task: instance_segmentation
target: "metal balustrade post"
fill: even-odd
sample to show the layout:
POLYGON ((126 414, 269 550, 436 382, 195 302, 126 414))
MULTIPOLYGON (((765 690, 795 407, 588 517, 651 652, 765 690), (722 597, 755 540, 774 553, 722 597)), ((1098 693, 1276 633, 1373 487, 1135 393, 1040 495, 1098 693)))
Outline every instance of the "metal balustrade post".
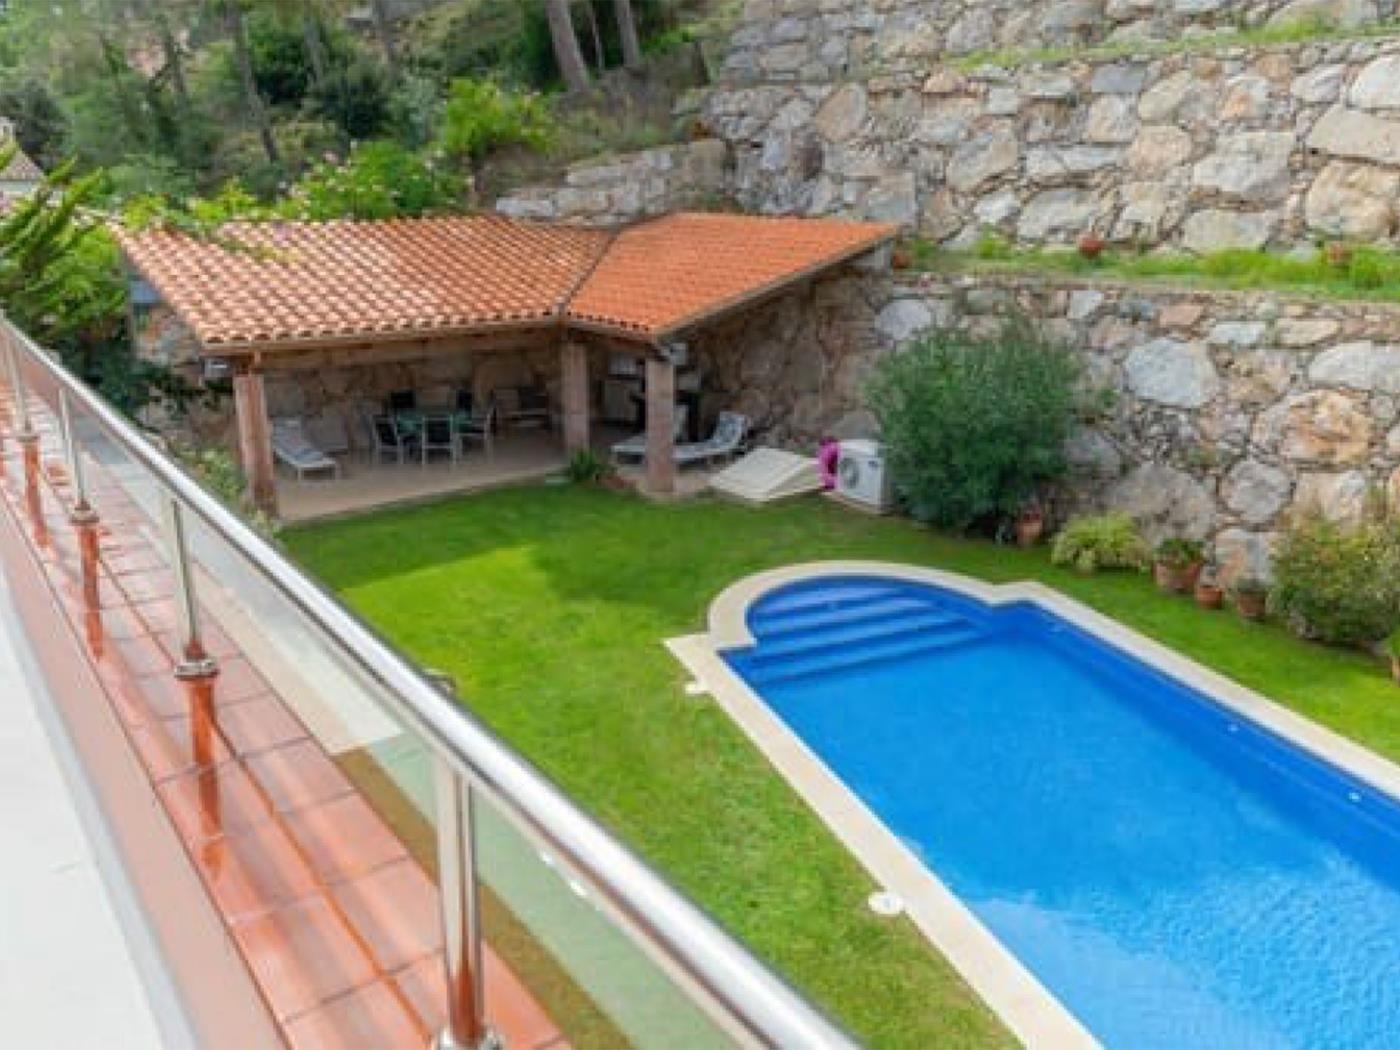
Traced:
POLYGON ((483 962, 483 933, 481 927, 475 830, 475 802, 471 785, 440 757, 435 760, 440 909, 443 926, 448 1000, 445 1025, 434 1041, 435 1050, 500 1050, 504 1045, 499 1036, 486 1025, 483 962))
POLYGON ((37 439, 37 433, 34 431, 28 405, 26 388, 13 339, 13 333, 7 320, 0 313, 0 324, 5 328, 3 338, 7 370, 14 407, 16 429, 15 438, 22 442, 31 443, 37 439))
POLYGON ((172 495, 164 494, 165 529, 172 569, 175 579, 175 599, 182 657, 174 670, 177 677, 187 679, 207 677, 217 673, 217 664, 207 652, 201 639, 198 606, 188 553, 188 543, 182 507, 172 495))
POLYGON ((98 516, 88 500, 81 451, 76 440, 72 417, 71 399, 66 389, 60 388, 59 397, 61 439, 63 444, 66 464, 73 493, 73 504, 68 518, 74 525, 85 526, 97 524, 98 516))

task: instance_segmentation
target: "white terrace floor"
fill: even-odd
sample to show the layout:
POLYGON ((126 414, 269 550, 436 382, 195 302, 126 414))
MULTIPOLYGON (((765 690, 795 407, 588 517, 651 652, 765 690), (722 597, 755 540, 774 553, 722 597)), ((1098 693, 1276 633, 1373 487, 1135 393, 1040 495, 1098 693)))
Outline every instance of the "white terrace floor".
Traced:
MULTIPOLYGON (((567 459, 557 434, 538 430, 515 430, 496 438, 491 453, 474 443, 462 460, 454 463, 446 455, 434 455, 426 465, 414 459, 402 465, 386 457, 376 464, 369 452, 337 457, 342 467, 338 478, 321 475, 298 480, 279 467, 277 489, 280 518, 289 523, 358 513, 376 507, 430 500, 447 495, 476 491, 556 476, 564 469, 567 459)), ((678 472, 676 496, 683 498, 698 495, 706 487, 712 471, 693 467, 678 472)), ((611 445, 630 435, 633 431, 608 427, 594 427, 593 445, 606 460, 611 445)), ((629 483, 640 487, 645 470, 639 464, 626 466, 619 472, 629 483)))

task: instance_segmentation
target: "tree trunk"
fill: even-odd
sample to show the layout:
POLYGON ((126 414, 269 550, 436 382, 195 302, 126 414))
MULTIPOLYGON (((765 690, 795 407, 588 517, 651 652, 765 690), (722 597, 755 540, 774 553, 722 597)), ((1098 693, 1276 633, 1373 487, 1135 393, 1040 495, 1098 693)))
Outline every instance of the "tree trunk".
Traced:
POLYGON ((303 6, 302 19, 303 40, 313 84, 319 87, 325 83, 328 75, 328 58, 319 13, 313 0, 306 0, 303 6))
POLYGON ((589 74, 575 33, 570 11, 570 0, 545 0, 548 22, 557 65, 569 93, 575 94, 587 91, 590 81, 589 74))
POLYGON ((223 8, 226 30, 232 42, 237 67, 249 115, 257 130, 267 158, 274 165, 280 165, 281 160, 265 104, 257 87, 240 0, 224 0, 223 8))
POLYGON ((148 6, 154 15, 163 55, 170 78, 171 87, 182 111, 188 111, 190 104, 190 98, 179 45, 171 28, 169 20, 160 0, 148 0, 148 6))
POLYGON ((642 61, 642 54, 631 0, 614 0, 614 13, 623 52, 624 66, 630 69, 639 66, 642 61))
POLYGON ((379 38, 386 66, 392 80, 399 81, 399 62, 393 34, 393 30, 386 5, 384 0, 370 0, 370 9, 376 33, 379 38))
POLYGON ((585 8, 587 15, 595 64, 600 77, 606 72, 606 58, 598 19, 592 0, 585 0, 585 8))

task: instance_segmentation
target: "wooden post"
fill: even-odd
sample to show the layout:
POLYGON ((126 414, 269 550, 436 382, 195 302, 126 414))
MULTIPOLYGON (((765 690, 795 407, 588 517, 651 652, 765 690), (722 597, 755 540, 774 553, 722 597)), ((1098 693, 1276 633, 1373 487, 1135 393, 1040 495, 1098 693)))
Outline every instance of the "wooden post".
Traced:
POLYGON ((566 340, 561 347, 561 394, 563 414, 563 434, 565 449, 570 455, 590 447, 590 417, 587 348, 582 343, 566 340))
POLYGON ((233 380, 240 457, 250 496, 254 506, 270 515, 276 515, 277 507, 274 467, 263 377, 262 373, 246 367, 240 367, 233 380))
POLYGON ((646 394, 647 402, 646 435, 646 486, 649 494, 659 496, 674 494, 676 469, 674 460, 675 378, 675 366, 671 361, 653 356, 646 361, 646 394))

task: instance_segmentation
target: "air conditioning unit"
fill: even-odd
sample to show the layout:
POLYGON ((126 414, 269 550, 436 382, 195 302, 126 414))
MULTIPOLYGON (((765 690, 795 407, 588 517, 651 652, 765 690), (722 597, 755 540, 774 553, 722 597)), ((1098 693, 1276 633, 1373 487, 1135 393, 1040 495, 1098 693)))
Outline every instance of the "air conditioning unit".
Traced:
POLYGON ((871 440, 857 439, 841 442, 836 472, 836 494, 842 500, 863 509, 879 513, 886 513, 894 507, 893 486, 880 443, 871 440))

